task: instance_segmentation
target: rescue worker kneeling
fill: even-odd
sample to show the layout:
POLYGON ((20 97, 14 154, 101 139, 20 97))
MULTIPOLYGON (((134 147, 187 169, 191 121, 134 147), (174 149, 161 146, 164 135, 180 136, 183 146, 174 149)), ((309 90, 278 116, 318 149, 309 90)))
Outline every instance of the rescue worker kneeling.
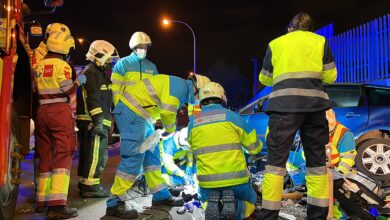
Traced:
POLYGON ((189 124, 188 130, 189 134, 188 141, 193 151, 196 158, 197 178, 199 182, 199 198, 202 202, 202 206, 206 209, 205 214, 205 219, 242 219, 247 218, 254 212, 257 196, 250 182, 250 177, 245 158, 242 146, 252 155, 258 154, 262 148, 262 142, 256 137, 256 131, 249 126, 238 114, 223 107, 227 101, 224 90, 220 84, 214 82, 210 82, 200 89, 200 96, 201 112, 195 115, 189 124), (222 209, 219 208, 222 202, 222 209))
POLYGON ((189 146, 187 139, 188 135, 188 129, 187 127, 175 132, 171 138, 164 140, 160 142, 160 150, 162 153, 162 175, 168 185, 173 186, 178 186, 183 185, 194 184, 193 175, 193 153, 189 146))
POLYGON ((79 129, 78 136, 80 148, 78 171, 80 196, 86 198, 101 198, 109 196, 109 192, 101 187, 100 182, 100 176, 105 166, 107 160, 108 132, 111 126, 111 106, 112 102, 111 83, 110 77, 105 73, 112 69, 113 59, 119 58, 118 54, 114 46, 108 42, 103 40, 96 40, 91 44, 86 57, 89 62, 83 72, 88 78, 88 82, 78 90, 77 97, 77 125, 79 129))
POLYGON ((140 148, 145 140, 154 130, 153 125, 154 121, 160 118, 165 130, 164 134, 165 138, 176 130, 176 117, 178 109, 185 103, 194 103, 194 94, 196 91, 195 83, 190 80, 185 80, 177 77, 160 74, 145 79, 131 87, 126 87, 121 95, 113 113, 121 136, 121 158, 111 191, 112 195, 107 201, 107 207, 106 214, 123 218, 137 218, 137 211, 126 205, 125 200, 127 200, 127 192, 132 186, 137 178, 141 173, 142 165, 146 181, 151 193, 153 194, 152 205, 158 205, 163 204, 171 206, 183 206, 184 200, 173 197, 169 192, 167 185, 161 175, 161 166, 159 148, 157 147, 152 151, 149 150, 144 153, 140 153, 140 148))
POLYGON ((69 54, 70 49, 75 47, 74 40, 72 36, 64 32, 59 32, 48 37, 47 44, 48 53, 45 57, 38 65, 35 79, 39 97, 39 105, 36 118, 36 143, 39 156, 43 160, 40 160, 38 170, 37 209, 43 211, 45 206, 48 206, 47 216, 50 218, 73 218, 77 216, 77 209, 67 207, 67 197, 69 188, 70 172, 73 154, 77 150, 76 135, 74 129, 74 120, 72 116, 71 108, 68 103, 70 99, 69 96, 76 91, 77 87, 86 82, 86 75, 80 74, 74 82, 71 80, 72 72, 70 67, 65 61, 65 56, 69 54))

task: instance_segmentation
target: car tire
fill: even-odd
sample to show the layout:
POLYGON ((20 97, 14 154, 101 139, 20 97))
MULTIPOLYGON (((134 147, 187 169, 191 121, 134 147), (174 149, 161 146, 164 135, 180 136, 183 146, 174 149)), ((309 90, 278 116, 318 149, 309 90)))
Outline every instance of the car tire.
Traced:
POLYGON ((386 181, 390 181, 390 139, 378 138, 374 138, 376 139, 371 139, 363 142, 359 144, 356 159, 355 157, 356 166, 358 170, 374 180, 386 181))
MULTIPOLYGON (((19 185, 17 184, 15 185, 11 183, 12 176, 11 171, 12 163, 14 163, 9 155, 10 164, 9 168, 10 178, 7 178, 7 180, 6 184, 1 187, 0 188, 0 219, 5 220, 12 220, 14 215, 17 199, 18 195, 19 185)), ((10 145, 10 151, 11 153, 14 149, 13 145, 14 146, 17 142, 14 132, 11 132, 10 145)))

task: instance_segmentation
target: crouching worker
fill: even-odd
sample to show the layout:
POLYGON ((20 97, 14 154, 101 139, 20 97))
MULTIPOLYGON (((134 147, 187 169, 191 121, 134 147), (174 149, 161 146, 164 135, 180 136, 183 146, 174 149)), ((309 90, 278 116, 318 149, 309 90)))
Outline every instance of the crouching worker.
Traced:
POLYGON ((222 218, 225 219, 242 219, 247 218, 254 212, 257 199, 256 194, 250 182, 247 166, 242 146, 252 155, 258 154, 262 148, 262 142, 256 137, 256 131, 249 126, 238 114, 229 110, 224 107, 227 101, 224 90, 220 84, 214 82, 210 82, 201 88, 199 95, 201 107, 201 112, 192 119, 189 124, 189 134, 188 141, 194 153, 196 159, 197 177, 199 184, 199 197, 205 210, 205 218, 214 220, 222 218))
POLYGON ((160 149, 162 153, 162 173, 163 177, 168 185, 173 186, 177 186, 189 184, 193 184, 193 154, 190 148, 187 140, 188 134, 188 128, 186 127, 174 133, 172 137, 166 140, 160 141, 160 149))
POLYGON ((176 130, 176 118, 177 112, 182 105, 189 102, 194 104, 194 93, 197 92, 194 81, 161 74, 145 79, 133 86, 127 87, 119 97, 119 101, 113 113, 121 136, 121 160, 119 164, 111 191, 112 196, 107 201, 107 206, 106 215, 115 216, 122 218, 137 218, 137 210, 127 206, 125 202, 127 193, 134 183, 136 179, 141 173, 142 166, 148 187, 153 195, 152 200, 152 205, 182 206, 185 202, 181 199, 172 197, 168 190, 168 187, 161 175, 161 166, 159 148, 157 147, 152 151, 149 150, 144 153, 140 153, 140 148, 146 138, 146 135, 154 132, 153 121, 160 118, 166 133, 162 134, 165 139, 176 130))

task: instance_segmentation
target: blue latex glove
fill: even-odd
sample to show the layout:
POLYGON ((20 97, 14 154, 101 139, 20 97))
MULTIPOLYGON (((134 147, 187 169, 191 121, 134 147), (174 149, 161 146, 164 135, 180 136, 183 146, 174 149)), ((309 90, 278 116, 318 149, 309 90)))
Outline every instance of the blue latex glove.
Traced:
POLYGON ((173 131, 172 133, 164 132, 161 134, 161 138, 164 140, 167 140, 171 137, 173 136, 173 131))
POLYGON ((193 167, 186 167, 186 172, 185 170, 186 175, 191 176, 193 175, 192 168, 193 167))
POLYGON ((87 77, 83 74, 79 74, 76 79, 77 80, 80 82, 80 85, 84 85, 86 83, 87 79, 87 77))

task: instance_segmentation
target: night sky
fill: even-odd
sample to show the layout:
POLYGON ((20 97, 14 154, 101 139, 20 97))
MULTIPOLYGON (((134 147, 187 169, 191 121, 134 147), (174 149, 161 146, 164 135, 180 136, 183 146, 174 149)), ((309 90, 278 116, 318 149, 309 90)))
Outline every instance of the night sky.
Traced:
MULTIPOLYGON (((129 39, 134 31, 144 31, 151 37, 153 45, 148 52, 148 59, 155 63, 160 73, 182 76, 186 76, 193 69, 193 38, 191 32, 183 25, 174 23, 168 28, 164 28, 161 23, 163 17, 186 22, 194 29, 197 40, 197 72, 209 75, 212 80, 219 81, 228 89, 236 90, 231 84, 241 85, 240 91, 244 91, 241 95, 250 97, 250 90, 253 80, 253 65, 250 59, 255 57, 262 59, 268 42, 274 38, 285 33, 286 26, 293 15, 300 12, 307 12, 312 16, 315 22, 315 27, 318 28, 333 22, 336 34, 369 21, 377 17, 390 13, 390 0, 328 0, 262 1, 258 0, 222 1, 199 1, 178 0, 172 1, 154 0, 133 1, 127 0, 98 1, 86 0, 65 0, 64 6, 58 9, 54 14, 46 15, 31 15, 28 20, 37 19, 45 29, 47 24, 54 22, 60 22, 69 26, 74 37, 82 37, 90 41, 101 39, 109 41, 118 49, 120 56, 126 56, 131 52, 128 46, 129 39)), ((89 46, 77 44, 75 52, 72 56, 76 64, 85 64, 85 55, 89 46)), ((43 0, 24 0, 30 7, 32 12, 45 9, 43 0)), ((30 39, 33 49, 42 38, 36 37, 30 39)), ((228 98, 232 100, 237 98, 238 92, 228 93, 228 98)), ((234 105, 242 105, 241 102, 234 105)))

